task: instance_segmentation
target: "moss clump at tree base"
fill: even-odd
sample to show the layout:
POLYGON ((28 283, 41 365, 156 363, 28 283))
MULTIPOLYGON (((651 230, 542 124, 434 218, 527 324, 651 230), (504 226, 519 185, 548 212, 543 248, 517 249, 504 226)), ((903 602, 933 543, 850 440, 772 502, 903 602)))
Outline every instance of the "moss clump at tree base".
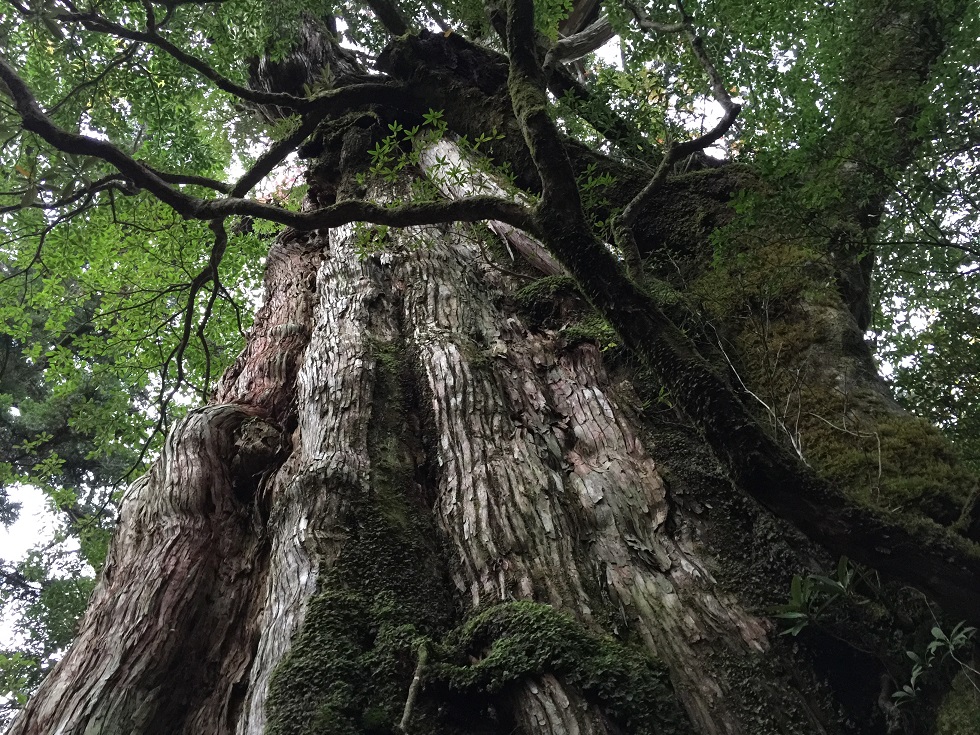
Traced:
POLYGON ((551 673, 578 690, 632 735, 666 735, 691 732, 688 720, 676 700, 667 671, 645 652, 588 629, 551 606, 527 601, 498 604, 480 613, 449 635, 436 652, 438 660, 431 665, 428 680, 433 687, 446 686, 451 690, 478 691, 489 694, 503 691, 528 678, 551 673))
POLYGON ((666 670, 644 651, 590 630, 550 606, 526 601, 500 604, 482 612, 448 634, 442 643, 434 644, 421 637, 392 596, 384 594, 371 599, 347 592, 327 591, 312 598, 303 630, 293 644, 293 650, 277 671, 270 689, 269 735, 375 735, 395 733, 422 642, 432 651, 424 673, 424 689, 412 713, 410 732, 421 734, 508 732, 509 728, 489 715, 494 696, 505 692, 525 680, 551 673, 576 690, 631 735, 678 735, 691 732, 689 721, 677 701, 666 670), (462 722, 460 711, 466 708, 487 713, 476 721, 462 722))
POLYGON ((371 735, 391 732, 400 715, 405 683, 411 678, 414 664, 409 653, 416 633, 414 627, 401 623, 393 596, 381 595, 372 600, 350 592, 328 591, 311 598, 302 632, 293 642, 291 652, 277 670, 270 687, 269 721, 267 732, 271 735, 371 735))

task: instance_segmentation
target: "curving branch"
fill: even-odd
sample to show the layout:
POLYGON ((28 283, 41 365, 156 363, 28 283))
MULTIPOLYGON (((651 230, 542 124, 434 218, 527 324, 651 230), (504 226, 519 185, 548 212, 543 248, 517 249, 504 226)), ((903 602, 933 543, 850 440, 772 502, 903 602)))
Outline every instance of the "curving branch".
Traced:
POLYGON ((685 31, 686 27, 683 21, 676 23, 661 23, 652 19, 632 0, 623 0, 623 5, 633 16, 640 28, 654 33, 665 34, 679 33, 685 31))
POLYGON ((226 194, 231 193, 232 189, 231 185, 211 178, 197 175, 166 172, 156 169, 141 161, 140 163, 148 170, 152 172, 162 180, 170 184, 181 185, 193 185, 211 189, 226 194))
POLYGON ((560 209, 567 214, 574 214, 576 226, 585 222, 580 195, 573 170, 560 135, 548 111, 549 105, 544 72, 536 56, 536 33, 534 25, 534 10, 532 0, 508 0, 507 5, 506 38, 509 55, 508 87, 514 112, 542 184, 542 194, 538 212, 560 209))
POLYGON ((148 13, 148 31, 137 31, 109 20, 93 12, 80 13, 76 12, 54 13, 52 19, 65 23, 78 24, 90 31, 110 35, 153 46, 163 51, 184 65, 194 70, 213 83, 220 89, 243 100, 262 105, 274 105, 300 111, 309 107, 310 100, 288 94, 259 91, 237 84, 220 73, 203 60, 185 51, 157 32, 158 26, 152 13, 148 13))
MULTIPOLYGON (((360 200, 345 200, 315 212, 301 213, 245 198, 204 199, 192 196, 172 186, 162 174, 141 163, 110 142, 66 131, 57 126, 41 109, 30 90, 5 59, 0 56, 0 79, 7 85, 25 129, 35 133, 55 148, 64 152, 97 157, 113 166, 134 185, 151 193, 186 219, 221 219, 235 215, 258 217, 303 231, 361 221, 399 227, 453 221, 499 220, 530 232, 536 229, 529 209, 519 204, 496 196, 476 196, 454 201, 411 204, 391 208, 360 200)), ((384 84, 361 84, 335 90, 317 99, 316 111, 323 114, 335 107, 342 110, 370 101, 377 101, 379 92, 399 98, 406 92, 403 88, 384 84)), ((269 158, 262 165, 269 165, 269 158)))
POLYGON ((4 84, 22 121, 24 129, 35 133, 55 148, 63 152, 96 157, 109 163, 136 185, 146 189, 179 212, 193 210, 198 200, 174 188, 157 173, 109 142, 69 132, 58 127, 43 111, 29 88, 4 57, 0 57, 0 79, 4 84))
POLYGON ((558 40, 545 56, 544 66, 546 70, 559 64, 565 63, 579 59, 600 48, 617 35, 607 16, 603 16, 582 31, 558 40))
POLYGON ((228 238, 223 219, 213 219, 209 225, 216 239, 210 253, 208 264, 195 276, 190 285, 182 318, 182 330, 181 337, 175 350, 165 364, 161 375, 166 380, 171 357, 176 365, 176 379, 174 385, 180 387, 184 381, 183 357, 191 339, 198 295, 209 283, 213 284, 204 312, 197 321, 197 336, 201 344, 205 359, 205 374, 202 398, 206 400, 211 369, 211 357, 205 334, 205 329, 210 317, 220 286, 218 269, 227 249, 228 238))

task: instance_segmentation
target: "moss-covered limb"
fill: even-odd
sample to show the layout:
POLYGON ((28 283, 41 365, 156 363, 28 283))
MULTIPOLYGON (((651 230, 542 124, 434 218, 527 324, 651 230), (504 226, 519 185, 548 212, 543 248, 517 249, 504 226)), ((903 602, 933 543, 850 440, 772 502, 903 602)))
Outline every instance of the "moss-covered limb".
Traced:
POLYGON ((585 227, 585 220, 581 204, 581 197, 568 156, 556 127, 550 116, 544 74, 535 53, 534 9, 531 0, 510 0, 507 4, 507 44, 510 54, 508 89, 512 107, 542 186, 541 210, 559 210, 578 227, 585 227))
POLYGON ((900 410, 878 377, 871 356, 834 285, 834 265, 816 246, 775 240, 724 254, 692 286, 710 319, 721 326, 738 380, 747 384, 759 399, 757 414, 782 432, 791 431, 806 460, 850 496, 890 512, 900 511, 922 514, 946 526, 956 523, 979 482, 957 458, 953 446, 929 422, 900 410))
POLYGON ((450 634, 438 649, 430 668, 429 686, 465 691, 502 692, 527 678, 552 673, 579 690, 591 701, 598 705, 627 732, 637 735, 691 732, 690 724, 674 696, 667 671, 643 651, 592 631, 550 606, 527 601, 495 605, 476 615, 450 634))
POLYGON ((575 278, 584 294, 620 335, 624 344, 659 377, 677 405, 696 424, 737 484, 778 515, 794 523, 811 538, 839 555, 846 555, 920 587, 935 597, 951 614, 975 618, 980 605, 980 587, 980 549, 948 532, 913 520, 909 523, 856 502, 812 471, 771 438, 729 388, 698 353, 689 337, 666 316, 662 305, 627 279, 616 261, 572 212, 558 203, 546 208, 543 201, 537 215, 545 243, 575 278))
POLYGON ((620 335, 625 345, 658 375, 678 405, 699 428, 736 483, 773 512, 795 524, 816 542, 924 589, 953 614, 976 619, 980 605, 980 548, 939 528, 915 522, 908 524, 860 505, 812 471, 767 435, 741 402, 698 353, 691 341, 665 314, 658 302, 624 277, 618 263, 591 234, 559 213, 542 210, 537 213, 546 244, 575 278, 591 303, 605 316, 620 335))

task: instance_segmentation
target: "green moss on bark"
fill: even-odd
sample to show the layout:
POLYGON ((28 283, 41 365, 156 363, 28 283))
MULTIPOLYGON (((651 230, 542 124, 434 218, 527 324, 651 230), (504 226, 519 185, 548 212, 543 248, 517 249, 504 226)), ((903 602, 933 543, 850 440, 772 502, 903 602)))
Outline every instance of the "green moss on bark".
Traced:
POLYGON ((776 242, 725 255, 696 284, 697 293, 724 337, 732 368, 757 397, 749 403, 762 423, 769 424, 781 439, 791 438, 815 470, 857 499, 891 512, 902 510, 925 516, 947 526, 956 522, 978 480, 959 461, 952 444, 929 422, 901 411, 876 376, 872 358, 837 289, 832 262, 811 247, 776 242))
POLYGON ((433 665, 431 678, 455 690, 476 690, 488 693, 500 692, 527 678, 552 673, 582 692, 586 698, 599 706, 626 731, 634 735, 682 733, 690 732, 690 726, 674 695, 666 669, 643 651, 592 631, 550 606, 526 601, 496 605, 478 614, 448 637, 440 653, 441 661, 433 665))
POLYGON ((935 735, 974 735, 980 731, 980 692, 976 688, 980 683, 974 673, 971 683, 970 674, 965 671, 961 671, 954 680, 952 688, 940 707, 936 723, 935 735))
POLYGON ((401 715, 401 706, 413 668, 411 657, 412 643, 418 634, 417 629, 405 621, 395 597, 389 594, 367 595, 351 592, 329 590, 312 597, 302 631, 293 642, 291 652, 277 670, 270 687, 268 734, 276 735, 335 735, 389 733, 401 715))
MULTIPOLYGON (((371 344, 375 364, 376 382, 368 445, 371 462, 371 484, 367 494, 359 487, 330 488, 349 495, 343 504, 346 541, 335 564, 321 573, 318 593, 310 599, 303 626, 270 683, 267 732, 271 735, 370 735, 392 733, 401 716, 416 663, 415 658, 419 640, 438 636, 452 626, 453 608, 435 542, 436 536, 416 482, 421 448, 417 445, 410 408, 413 381, 398 344, 379 342, 371 344)), ((413 716, 413 732, 449 734, 459 731, 443 720, 433 703, 419 702, 413 716)))

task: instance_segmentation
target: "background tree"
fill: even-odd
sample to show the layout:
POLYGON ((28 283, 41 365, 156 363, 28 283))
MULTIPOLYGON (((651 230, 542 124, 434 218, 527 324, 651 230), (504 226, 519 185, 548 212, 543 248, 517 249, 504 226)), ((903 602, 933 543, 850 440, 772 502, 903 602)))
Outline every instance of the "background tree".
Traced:
MULTIPOLYGON (((872 324, 871 267, 910 252, 936 268, 903 280, 894 266, 881 281, 880 315, 899 325, 921 304, 926 319, 883 332, 906 400, 964 437, 972 414, 951 418, 927 382, 928 359, 905 360, 916 340, 963 356, 974 343, 956 339, 956 301, 968 305, 975 230, 972 166, 977 119, 971 98, 979 20, 967 2, 788 3, 606 4, 275 4, 220 2, 10 4, 0 23, 3 105, 6 332, 39 396, 103 386, 86 425, 74 409, 69 420, 100 443, 86 461, 125 456, 169 428, 175 399, 211 399, 173 426, 151 471, 127 490, 113 542, 77 637, 10 732, 700 732, 968 732, 978 713, 971 645, 980 606, 977 479, 935 427, 900 408, 881 379, 862 334, 872 324), (290 191, 266 181, 296 151, 306 183, 290 191), (237 360, 232 354, 264 265, 261 305, 237 360), (608 67, 588 54, 618 35, 623 64, 608 67), (104 419, 125 397, 149 422, 104 419), (936 315, 937 273, 950 285, 936 315), (705 155, 710 145, 727 147, 727 162, 705 155)), ((81 487, 104 488, 108 475, 89 470, 81 487)), ((43 431, 20 445, 57 451, 43 431)))

